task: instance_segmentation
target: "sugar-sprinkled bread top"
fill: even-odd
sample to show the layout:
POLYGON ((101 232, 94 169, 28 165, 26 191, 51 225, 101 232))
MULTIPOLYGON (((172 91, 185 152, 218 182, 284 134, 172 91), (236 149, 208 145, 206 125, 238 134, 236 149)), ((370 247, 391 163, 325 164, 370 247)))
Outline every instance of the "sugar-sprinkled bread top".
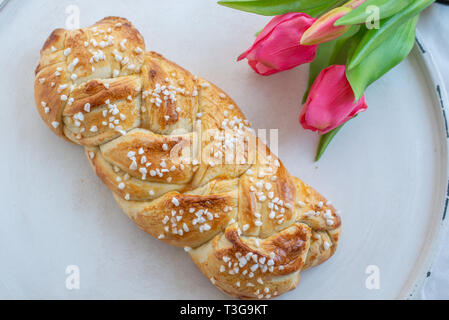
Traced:
POLYGON ((86 154, 95 172, 109 189, 124 212, 142 229, 156 238, 172 245, 185 248, 201 271, 222 291, 235 297, 246 299, 268 299, 276 297, 296 287, 300 280, 300 272, 324 262, 335 253, 339 238, 341 221, 334 207, 311 187, 291 175, 276 156, 256 137, 247 120, 235 103, 227 94, 208 81, 197 77, 159 54, 147 51, 142 36, 128 20, 110 16, 85 29, 71 30, 56 29, 42 47, 40 63, 36 69, 35 90, 36 105, 42 118, 54 133, 85 148, 86 154), (226 159, 231 150, 233 158, 226 159))

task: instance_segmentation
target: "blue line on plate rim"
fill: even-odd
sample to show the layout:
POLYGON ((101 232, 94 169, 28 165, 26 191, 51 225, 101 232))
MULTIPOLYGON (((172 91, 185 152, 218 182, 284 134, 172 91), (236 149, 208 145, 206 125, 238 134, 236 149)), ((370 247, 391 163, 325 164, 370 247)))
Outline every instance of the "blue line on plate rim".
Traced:
POLYGON ((419 48, 422 53, 422 54, 426 54, 426 50, 424 46, 418 39, 418 37, 416 37, 415 40, 419 48))
POLYGON ((443 115, 445 122, 446 137, 449 139, 449 134, 448 123, 445 110, 445 106, 443 100, 441 92, 441 88, 439 84, 437 84, 436 88, 437 94, 439 98, 439 101, 442 109, 443 115))
POLYGON ((448 208, 449 202, 449 198, 446 198, 445 206, 443 214, 443 219, 441 220, 445 221, 448 208))

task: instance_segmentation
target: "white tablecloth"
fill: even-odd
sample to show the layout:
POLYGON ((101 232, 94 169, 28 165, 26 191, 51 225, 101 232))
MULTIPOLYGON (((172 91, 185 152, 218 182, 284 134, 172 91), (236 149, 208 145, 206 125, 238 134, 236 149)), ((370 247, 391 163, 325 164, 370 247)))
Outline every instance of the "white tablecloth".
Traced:
MULTIPOLYGON (((418 27, 439 68, 447 88, 449 84, 449 61, 447 58, 449 51, 449 6, 434 4, 422 14, 418 27)), ((449 228, 445 232, 439 253, 437 256, 430 275, 421 293, 421 299, 449 299, 449 228)))

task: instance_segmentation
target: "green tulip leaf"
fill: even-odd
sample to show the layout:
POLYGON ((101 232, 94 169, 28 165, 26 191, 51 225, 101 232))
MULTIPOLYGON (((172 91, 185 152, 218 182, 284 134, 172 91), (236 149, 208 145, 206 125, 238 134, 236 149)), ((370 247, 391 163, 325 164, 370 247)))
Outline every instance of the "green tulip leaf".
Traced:
POLYGON ((399 12, 413 2, 413 0, 368 0, 351 12, 341 18, 334 24, 335 26, 350 25, 366 23, 370 18, 372 14, 370 7, 374 6, 379 9, 379 20, 381 20, 392 16, 399 12))
POLYGON ((271 16, 283 14, 290 12, 303 12, 313 16, 315 16, 340 3, 340 0, 220 0, 218 4, 235 9, 252 13, 255 13, 260 15, 271 16))
POLYGON ((311 9, 307 9, 306 11, 302 11, 313 17, 319 17, 325 13, 339 6, 340 6, 346 2, 346 0, 342 0, 344 1, 332 1, 331 3, 318 7, 311 9))
POLYGON ((358 45, 348 64, 348 68, 352 69, 353 68, 364 60, 367 56, 384 42, 391 35, 397 32, 397 29, 410 19, 414 17, 434 2, 436 0, 416 0, 410 5, 395 15, 391 17, 381 21, 379 29, 372 29, 368 30, 358 45))
POLYGON ((360 99, 369 85, 381 77, 407 57, 413 47, 415 41, 416 25, 419 18, 419 14, 399 27, 384 40, 381 45, 364 58, 362 62, 358 64, 353 68, 346 68, 346 74, 347 78, 354 92, 356 101, 360 99))

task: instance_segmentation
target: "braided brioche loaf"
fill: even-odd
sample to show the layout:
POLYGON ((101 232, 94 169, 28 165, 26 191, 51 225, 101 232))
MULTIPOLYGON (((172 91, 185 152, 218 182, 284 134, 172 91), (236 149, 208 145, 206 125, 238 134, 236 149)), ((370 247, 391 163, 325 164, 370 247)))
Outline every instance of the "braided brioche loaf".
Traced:
POLYGON ((297 178, 290 176, 285 167, 255 135, 244 116, 235 104, 225 93, 208 81, 193 76, 187 71, 154 52, 146 52, 143 38, 130 22, 122 18, 108 17, 89 28, 69 31, 60 29, 54 31, 43 46, 35 80, 35 100, 41 117, 55 134, 84 147, 88 158, 95 172, 111 191, 121 208, 139 227, 154 237, 172 245, 185 248, 197 266, 219 289, 232 296, 245 299, 270 299, 297 287, 301 271, 319 265, 334 254, 339 237, 341 221, 334 208, 312 188, 297 178))

